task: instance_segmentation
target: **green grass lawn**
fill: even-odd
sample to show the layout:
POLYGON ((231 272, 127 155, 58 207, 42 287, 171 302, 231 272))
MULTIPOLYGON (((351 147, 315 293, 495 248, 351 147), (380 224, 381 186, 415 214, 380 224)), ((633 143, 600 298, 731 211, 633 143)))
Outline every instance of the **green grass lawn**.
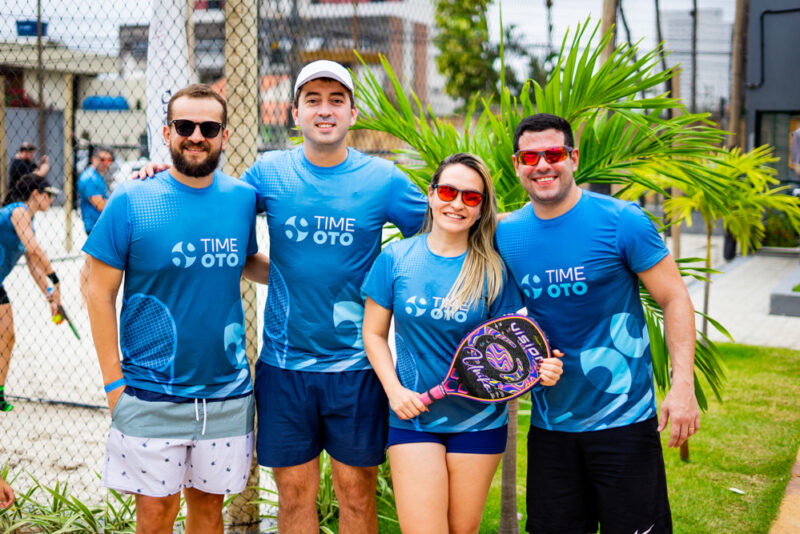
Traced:
MULTIPOLYGON (((753 534, 767 533, 779 507, 800 442, 800 351, 726 344, 721 344, 727 371, 723 402, 713 401, 708 411, 701 418, 701 431, 690 440, 690 459, 688 463, 681 462, 677 449, 666 449, 667 436, 665 431, 662 441, 664 448, 670 498, 676 534, 731 533, 753 534), (728 488, 740 489, 744 494, 736 493, 728 488)), ((528 426, 527 416, 521 416, 518 449, 518 499, 520 512, 525 510, 526 435, 528 426)), ((484 515, 481 533, 496 533, 500 511, 500 476, 497 472, 484 515)), ((527 406, 520 404, 520 412, 527 406)), ((524 518, 520 525, 524 531, 524 518)))

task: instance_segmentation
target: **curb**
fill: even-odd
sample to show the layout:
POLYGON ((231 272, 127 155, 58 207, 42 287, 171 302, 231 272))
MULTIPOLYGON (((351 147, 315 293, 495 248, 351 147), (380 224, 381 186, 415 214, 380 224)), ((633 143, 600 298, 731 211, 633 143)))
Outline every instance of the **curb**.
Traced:
POLYGON ((770 534, 797 534, 800 530, 800 450, 798 450, 796 461, 791 471, 790 477, 783 500, 782 500, 777 517, 770 530, 770 534))

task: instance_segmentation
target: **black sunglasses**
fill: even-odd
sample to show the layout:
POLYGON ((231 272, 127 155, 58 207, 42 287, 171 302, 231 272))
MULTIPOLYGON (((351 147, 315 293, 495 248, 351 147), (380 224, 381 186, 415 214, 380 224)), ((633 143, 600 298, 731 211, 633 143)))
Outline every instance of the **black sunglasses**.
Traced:
POLYGON ((207 121, 199 123, 189 120, 183 119, 176 119, 169 122, 170 126, 174 125, 176 131, 180 136, 189 137, 194 133, 196 127, 199 126, 200 128, 201 135, 206 138, 215 138, 224 127, 222 123, 210 121, 207 121))

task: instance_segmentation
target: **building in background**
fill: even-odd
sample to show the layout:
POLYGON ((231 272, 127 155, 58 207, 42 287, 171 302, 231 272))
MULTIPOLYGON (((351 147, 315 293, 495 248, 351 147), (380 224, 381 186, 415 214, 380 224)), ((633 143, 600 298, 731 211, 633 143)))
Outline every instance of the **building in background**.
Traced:
MULTIPOLYGON (((373 72, 384 82, 378 56, 384 55, 400 78, 410 86, 425 105, 430 103, 440 114, 452 113, 456 103, 443 92, 444 79, 429 67, 435 64, 436 51, 431 41, 435 29, 433 1, 427 0, 289 0, 281 2, 260 0, 258 29, 259 71, 262 80, 261 91, 267 105, 261 105, 262 124, 270 127, 285 127, 290 124, 289 104, 292 98, 292 80, 303 64, 316 59, 331 59, 339 62, 359 73, 363 68, 352 50, 358 50, 373 72)), ((194 62, 198 81, 213 84, 224 77, 225 39, 224 1, 195 1, 193 15, 194 41, 194 62)), ((126 79, 143 79, 146 67, 148 26, 139 24, 119 26, 121 76, 126 79)))
MULTIPOLYGON (((723 21, 723 9, 698 9, 697 31, 697 50, 696 111, 718 111, 722 101, 728 102, 730 90, 732 23, 723 21)), ((672 51, 667 58, 668 66, 680 65, 682 71, 680 81, 680 94, 687 107, 690 107, 692 87, 692 29, 693 21, 690 11, 663 10, 661 16, 666 48, 672 51)))
POLYGON ((772 0, 768 2, 751 2, 747 40, 747 61, 745 90, 746 142, 747 149, 766 144, 773 145, 779 161, 775 164, 778 179, 783 182, 800 184, 800 173, 791 168, 790 152, 793 135, 800 127, 800 64, 798 57, 800 50, 800 5, 797 0, 772 0))

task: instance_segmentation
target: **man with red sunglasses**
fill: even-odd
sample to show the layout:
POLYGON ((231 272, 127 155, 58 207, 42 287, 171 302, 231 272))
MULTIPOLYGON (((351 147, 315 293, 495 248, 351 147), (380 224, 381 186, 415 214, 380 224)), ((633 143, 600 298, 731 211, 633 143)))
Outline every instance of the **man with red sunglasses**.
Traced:
POLYGON ((699 411, 693 381, 695 331, 693 306, 675 263, 649 218, 637 205, 579 188, 573 178, 580 159, 569 124, 561 117, 539 113, 522 120, 515 131, 513 164, 532 202, 500 221, 496 235, 498 248, 513 277, 524 294, 527 309, 564 353, 562 378, 554 387, 534 389, 528 445, 528 532, 584 533, 601 531, 663 533, 673 531, 659 433, 671 418, 669 447, 677 447, 699 429, 699 411), (639 294, 640 281, 662 308, 673 372, 672 387, 661 406, 661 418, 657 419, 649 338, 639 294))

